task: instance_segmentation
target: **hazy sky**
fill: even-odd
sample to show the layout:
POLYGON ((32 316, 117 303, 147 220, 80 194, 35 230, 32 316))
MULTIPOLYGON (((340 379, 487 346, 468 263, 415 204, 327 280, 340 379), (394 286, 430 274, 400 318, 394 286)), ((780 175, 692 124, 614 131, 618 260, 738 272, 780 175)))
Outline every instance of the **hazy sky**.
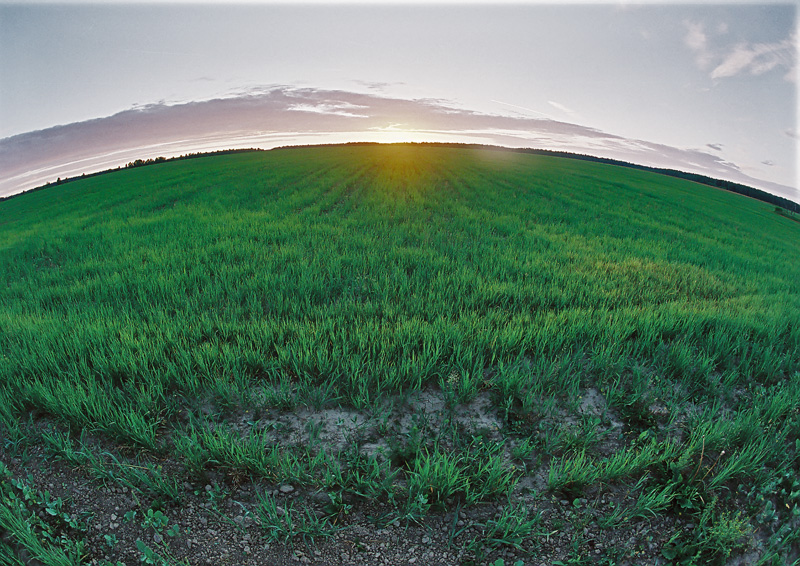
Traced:
POLYGON ((40 4, 14 5, 0 2, 0 196, 65 176, 112 166, 135 158, 225 147, 358 140, 456 140, 569 150, 694 171, 750 184, 797 199, 797 4, 603 5, 483 4, 301 4, 40 4))

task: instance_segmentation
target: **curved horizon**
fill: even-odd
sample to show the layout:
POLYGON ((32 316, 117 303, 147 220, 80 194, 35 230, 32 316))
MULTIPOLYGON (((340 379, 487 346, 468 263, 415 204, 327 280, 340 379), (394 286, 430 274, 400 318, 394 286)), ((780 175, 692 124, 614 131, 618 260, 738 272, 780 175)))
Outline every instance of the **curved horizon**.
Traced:
POLYGON ((189 153, 246 148, 270 149, 281 146, 360 142, 421 142, 472 143, 519 149, 527 148, 569 152, 617 160, 650 167, 683 171, 754 187, 799 203, 797 188, 748 176, 736 165, 700 148, 680 148, 629 138, 582 125, 540 117, 483 113, 457 106, 453 101, 431 98, 410 99, 360 92, 275 85, 254 89, 239 96, 171 105, 155 104, 133 108, 105 117, 48 128, 0 139, 0 196, 6 197, 62 179, 120 167, 136 159, 169 158, 189 153))

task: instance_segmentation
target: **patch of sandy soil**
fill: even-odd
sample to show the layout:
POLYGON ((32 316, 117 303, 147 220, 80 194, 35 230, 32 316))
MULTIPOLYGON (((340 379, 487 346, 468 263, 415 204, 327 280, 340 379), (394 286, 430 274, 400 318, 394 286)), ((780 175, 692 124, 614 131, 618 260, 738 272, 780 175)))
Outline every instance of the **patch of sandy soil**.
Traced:
MULTIPOLYGON (((66 533, 86 541, 85 564, 141 565, 143 555, 136 541, 144 543, 173 563, 197 566, 366 565, 488 565, 501 557, 508 566, 519 560, 526 566, 537 566, 582 559, 580 563, 635 565, 664 564, 659 550, 676 530, 693 526, 660 518, 603 530, 595 522, 629 498, 625 489, 608 486, 574 497, 546 492, 546 463, 523 474, 509 498, 463 507, 454 502, 447 511, 432 512, 419 522, 398 520, 391 502, 354 498, 344 502, 348 511, 337 516, 331 535, 306 542, 297 537, 291 544, 271 544, 255 510, 259 495, 271 495, 281 510, 309 507, 321 514, 330 501, 329 494, 289 484, 270 484, 258 479, 210 471, 201 479, 185 477, 180 459, 152 460, 182 478, 183 499, 180 505, 163 505, 143 494, 117 484, 93 479, 87 470, 49 458, 42 447, 34 446, 23 453, 1 457, 13 475, 37 490, 65 499, 64 510, 86 524, 87 531, 66 533), (531 515, 541 514, 534 532, 516 547, 486 540, 489 527, 510 504, 525 506, 531 515), (169 521, 161 530, 145 524, 146 513, 156 506, 169 521), (177 525, 177 533, 167 533, 177 525)), ((466 432, 479 432, 490 441, 503 441, 502 424, 486 393, 448 413, 439 391, 419 391, 381 411, 364 412, 340 408, 266 414, 255 423, 247 412, 226 420, 242 430, 270 426, 275 432, 275 441, 303 444, 317 441, 333 452, 356 439, 362 453, 388 455, 388 444, 381 431, 403 436, 414 427, 429 435, 447 418, 455 418, 466 432)), ((605 400, 592 389, 581 398, 580 413, 598 416, 606 411, 605 400)), ((24 565, 40 564, 5 533, 5 541, 13 547, 24 565)), ((526 466, 510 456, 515 439, 505 442, 507 465, 526 466)), ((610 429, 621 429, 623 424, 611 416, 610 429)), ((49 521, 41 504, 33 511, 49 521)), ((104 440, 95 439, 99 451, 104 440)))

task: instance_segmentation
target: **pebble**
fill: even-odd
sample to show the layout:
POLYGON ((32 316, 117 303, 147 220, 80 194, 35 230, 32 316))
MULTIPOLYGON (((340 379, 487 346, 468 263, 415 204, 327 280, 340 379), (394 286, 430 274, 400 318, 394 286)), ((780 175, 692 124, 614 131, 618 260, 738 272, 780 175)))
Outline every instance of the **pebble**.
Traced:
POLYGON ((284 494, 286 494, 290 493, 294 491, 294 487, 288 484, 285 484, 280 486, 279 491, 284 494))

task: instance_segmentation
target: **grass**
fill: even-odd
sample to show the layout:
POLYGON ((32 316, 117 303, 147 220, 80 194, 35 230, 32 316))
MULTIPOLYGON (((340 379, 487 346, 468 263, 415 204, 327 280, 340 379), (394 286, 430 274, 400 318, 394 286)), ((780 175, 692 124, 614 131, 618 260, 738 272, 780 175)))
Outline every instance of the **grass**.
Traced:
MULTIPOLYGON (((519 479, 542 472, 552 492, 591 493, 622 486, 631 492, 630 507, 605 520, 610 525, 692 513, 705 534, 689 541, 678 538, 664 548, 693 561, 719 555, 724 545, 740 548, 751 529, 770 541, 763 555, 786 556, 796 543, 782 534, 797 521, 790 511, 775 505, 777 520, 762 524, 731 513, 737 505, 753 505, 783 473, 798 474, 800 430, 800 231, 766 204, 686 181, 597 163, 486 150, 401 145, 321 147, 211 157, 128 169, 0 201, 0 429, 5 452, 16 453, 42 438, 35 424, 45 418, 60 431, 44 437, 49 449, 99 477, 175 502, 180 481, 215 469, 332 492, 341 509, 360 498, 388 501, 397 516, 420 521, 429 513, 515 495, 519 479), (439 394, 450 421, 413 430, 387 421, 382 427, 389 451, 385 459, 365 449, 365 438, 352 438, 345 450, 324 445, 313 425, 303 451, 268 426, 268 415, 343 407, 369 415, 426 390, 439 394), (136 451, 166 459, 180 455, 182 477, 168 479, 154 466, 131 467, 110 453, 74 445, 66 431, 97 434, 123 452, 136 451), (503 430, 469 431, 455 417, 485 397, 503 430), (602 398, 602 411, 581 404, 588 391, 602 398), (233 422, 244 412, 252 415, 252 426, 233 422), (512 459, 525 461, 522 470, 511 469, 512 459)), ((328 528, 311 510, 275 515, 266 498, 259 511, 278 539, 313 538, 328 528)), ((520 547, 513 532, 532 528, 531 518, 502 516, 487 526, 495 540, 520 547)), ((17 507, 5 506, 6 529, 16 528, 17 507)))
POLYGON ((331 536, 336 529, 328 521, 327 517, 319 517, 309 506, 297 511, 291 503, 284 509, 276 504, 275 500, 270 495, 262 494, 259 498, 259 502, 255 510, 261 526, 265 531, 268 542, 276 542, 292 545, 297 538, 307 545, 314 543, 318 538, 331 536))
POLYGON ((15 479, 4 464, 0 463, 0 527, 10 538, 6 538, 18 548, 13 549, 4 542, 0 543, 0 560, 8 556, 9 564, 23 564, 20 558, 18 562, 13 562, 14 555, 21 556, 20 549, 24 549, 29 557, 49 566, 76 566, 82 563, 81 559, 85 552, 85 546, 82 542, 58 535, 66 529, 85 531, 88 527, 62 511, 63 502, 59 499, 53 500, 48 492, 38 491, 25 481, 15 479), (34 509, 42 506, 48 515, 53 516, 59 522, 56 526, 41 519, 34 509))

